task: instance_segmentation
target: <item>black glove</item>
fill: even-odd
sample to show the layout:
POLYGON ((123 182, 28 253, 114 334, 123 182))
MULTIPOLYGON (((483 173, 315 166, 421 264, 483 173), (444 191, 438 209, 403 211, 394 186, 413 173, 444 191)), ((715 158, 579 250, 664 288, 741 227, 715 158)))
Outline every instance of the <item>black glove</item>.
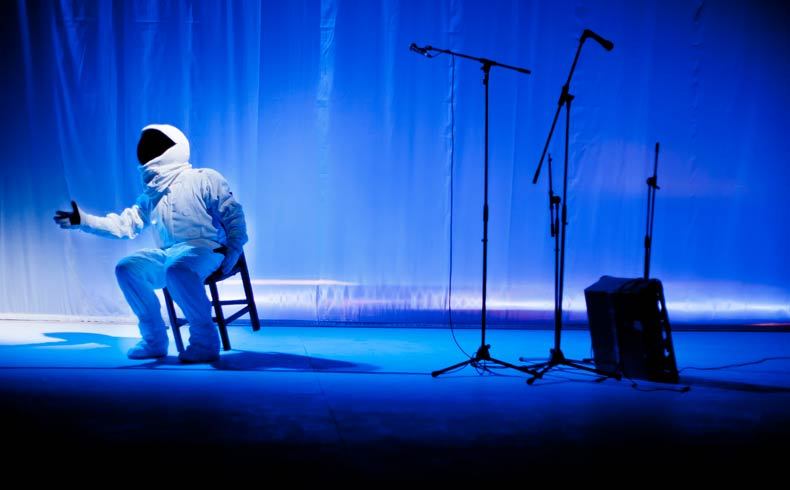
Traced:
POLYGON ((223 245, 213 250, 215 253, 219 253, 225 255, 225 258, 222 263, 217 273, 221 272, 222 276, 228 274, 233 270, 239 259, 241 254, 240 250, 223 245))
POLYGON ((57 211, 53 219, 61 228, 69 228, 74 227, 79 225, 81 221, 80 216, 79 210, 75 201, 71 201, 72 208, 72 212, 64 211, 57 211))

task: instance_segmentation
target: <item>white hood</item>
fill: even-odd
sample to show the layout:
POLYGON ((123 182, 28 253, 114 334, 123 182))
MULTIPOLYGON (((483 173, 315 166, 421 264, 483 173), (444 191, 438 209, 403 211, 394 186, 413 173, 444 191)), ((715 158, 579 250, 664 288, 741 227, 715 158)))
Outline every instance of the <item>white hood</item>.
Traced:
POLYGON ((140 165, 139 169, 145 188, 145 192, 152 200, 163 194, 181 172, 192 167, 189 162, 190 152, 189 142, 185 135, 176 127, 164 124, 152 124, 143 128, 141 132, 150 129, 158 130, 172 140, 175 144, 169 148, 161 155, 149 161, 144 165, 140 165))

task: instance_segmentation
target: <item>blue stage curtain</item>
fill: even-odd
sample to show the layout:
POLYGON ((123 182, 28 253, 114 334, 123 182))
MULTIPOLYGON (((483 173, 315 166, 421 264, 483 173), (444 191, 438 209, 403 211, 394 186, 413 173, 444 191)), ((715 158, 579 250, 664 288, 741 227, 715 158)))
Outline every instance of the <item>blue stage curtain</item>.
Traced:
MULTIPOLYGON (((112 241, 56 228, 50 216, 74 199, 90 213, 105 213, 127 207, 141 190, 134 151, 140 128, 149 123, 170 123, 182 128, 192 142, 192 164, 216 168, 225 175, 246 211, 251 241, 246 248, 263 317, 327 321, 446 322, 452 249, 453 307, 458 321, 475 321, 480 303, 483 171, 483 91, 478 64, 444 55, 430 60, 408 50, 410 42, 449 48, 533 69, 532 77, 494 68, 491 73, 489 305, 492 321, 516 323, 550 317, 553 269, 545 172, 537 187, 530 182, 581 32, 587 27, 614 41, 611 53, 591 41, 584 46, 573 83, 566 304, 571 319, 584 319, 583 289, 605 274, 625 277, 641 275, 647 177, 652 168, 654 142, 661 141, 653 266, 654 276, 663 279, 672 319, 702 323, 790 320, 790 262, 787 257, 790 162, 786 119, 790 65, 787 9, 781 2, 721 1, 334 0, 242 1, 21 1, 3 3, 2 151, 0 173, 0 313, 4 316, 127 317, 131 314, 116 286, 112 268, 118 259, 152 240, 112 241)), ((561 120, 551 149, 559 192, 563 128, 561 120)))

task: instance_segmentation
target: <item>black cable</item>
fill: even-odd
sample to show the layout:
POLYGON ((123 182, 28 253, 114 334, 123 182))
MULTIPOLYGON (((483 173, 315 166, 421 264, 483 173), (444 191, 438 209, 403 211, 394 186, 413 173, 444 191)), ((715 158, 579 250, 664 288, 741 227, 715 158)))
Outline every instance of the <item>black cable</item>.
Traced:
POLYGON ((443 374, 449 374, 459 372, 464 369, 465 366, 461 366, 461 367, 456 368, 449 371, 447 371, 443 374))
POLYGON ((457 347, 467 358, 473 359, 463 348, 460 344, 455 334, 452 313, 453 262, 453 233, 454 199, 454 154, 455 130, 455 57, 451 56, 451 90, 450 107, 451 129, 450 168, 450 221, 449 244, 449 267, 448 290, 448 315, 450 328, 452 337, 457 347))
MULTIPOLYGON (((595 380, 602 378, 607 378, 604 376, 600 375, 581 370, 572 370, 561 365, 555 366, 555 371, 566 373, 573 374, 590 378, 595 378, 595 380)), ((567 379, 574 379, 572 378, 564 378, 567 379)), ((551 374, 550 372, 546 374, 551 374)))
POLYGON ((506 377, 516 377, 521 378, 521 376, 509 374, 503 374, 496 371, 503 371, 509 368, 505 366, 501 366, 494 364, 489 364, 484 360, 479 362, 483 366, 477 366, 478 363, 474 363, 476 367, 479 367, 480 371, 480 375, 487 373, 493 376, 506 377))
MULTIPOLYGON (((642 388, 633 378, 623 375, 623 378, 628 380, 631 384, 631 388, 641 392, 667 391, 681 393, 685 393, 690 391, 691 387, 687 385, 680 388, 661 387, 651 388, 642 388)), ((573 371, 558 365, 555 370, 564 373, 571 373, 590 378, 595 378, 595 382, 607 379, 607 377, 591 373, 573 371)), ((584 382, 583 380, 575 379, 567 377, 555 375, 556 377, 570 381, 584 382)))
POLYGON ((679 370, 679 373, 685 370, 693 370, 708 371, 721 370, 731 368, 743 367, 753 365, 761 364, 769 361, 782 360, 790 360, 790 356, 778 356, 776 357, 768 357, 764 358, 754 361, 749 361, 745 362, 719 366, 711 367, 697 367, 691 366, 685 367, 679 370))
POLYGON ((688 393, 692 388, 688 385, 684 386, 681 388, 658 387, 654 388, 641 388, 638 383, 631 378, 623 375, 624 378, 631 382, 631 387, 638 391, 645 392, 666 391, 682 393, 688 393))

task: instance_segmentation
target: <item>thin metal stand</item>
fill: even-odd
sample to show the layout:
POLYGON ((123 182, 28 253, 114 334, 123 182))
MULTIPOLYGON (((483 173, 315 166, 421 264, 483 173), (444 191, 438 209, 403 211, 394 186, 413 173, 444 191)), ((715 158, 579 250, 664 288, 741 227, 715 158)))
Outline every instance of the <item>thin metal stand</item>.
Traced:
POLYGON ((487 269, 488 238, 489 202, 488 196, 489 178, 489 80, 491 67, 496 66, 526 74, 532 73, 527 69, 508 65, 484 58, 480 58, 444 49, 428 46, 421 48, 413 44, 409 49, 430 58, 442 53, 479 62, 482 70, 485 102, 484 119, 484 187, 483 220, 482 285, 481 334, 481 343, 474 356, 461 362, 439 370, 433 371, 430 375, 437 377, 448 372, 456 370, 471 364, 475 366, 482 362, 489 362, 530 374, 535 374, 530 369, 497 359, 490 355, 490 344, 486 344, 486 327, 487 269))
POLYGON ((647 209, 646 230, 644 242, 645 251, 644 262, 644 279, 649 279, 652 247, 653 228, 656 191, 661 188, 657 184, 657 173, 659 149, 659 142, 656 142, 655 147, 654 168, 654 172, 652 176, 648 178, 646 182, 648 187, 647 202, 647 209))
POLYGON ((554 257, 555 268, 554 281, 554 344, 547 361, 527 365, 527 369, 532 371, 532 377, 527 380, 527 384, 533 384, 535 380, 541 378, 552 369, 559 366, 566 366, 607 377, 622 378, 619 373, 606 371, 585 365, 584 361, 569 359, 565 357, 561 349, 561 342, 565 264, 567 216, 568 161, 569 157, 569 139, 571 116, 571 107, 574 97, 569 91, 570 83, 584 42, 590 35, 585 31, 580 40, 567 81, 562 88, 554 118, 537 168, 533 178, 533 183, 537 183, 542 165, 550 143, 561 111, 565 108, 565 132, 562 194, 561 198, 554 194, 551 173, 551 159, 549 155, 549 188, 552 236, 555 240, 554 257))

